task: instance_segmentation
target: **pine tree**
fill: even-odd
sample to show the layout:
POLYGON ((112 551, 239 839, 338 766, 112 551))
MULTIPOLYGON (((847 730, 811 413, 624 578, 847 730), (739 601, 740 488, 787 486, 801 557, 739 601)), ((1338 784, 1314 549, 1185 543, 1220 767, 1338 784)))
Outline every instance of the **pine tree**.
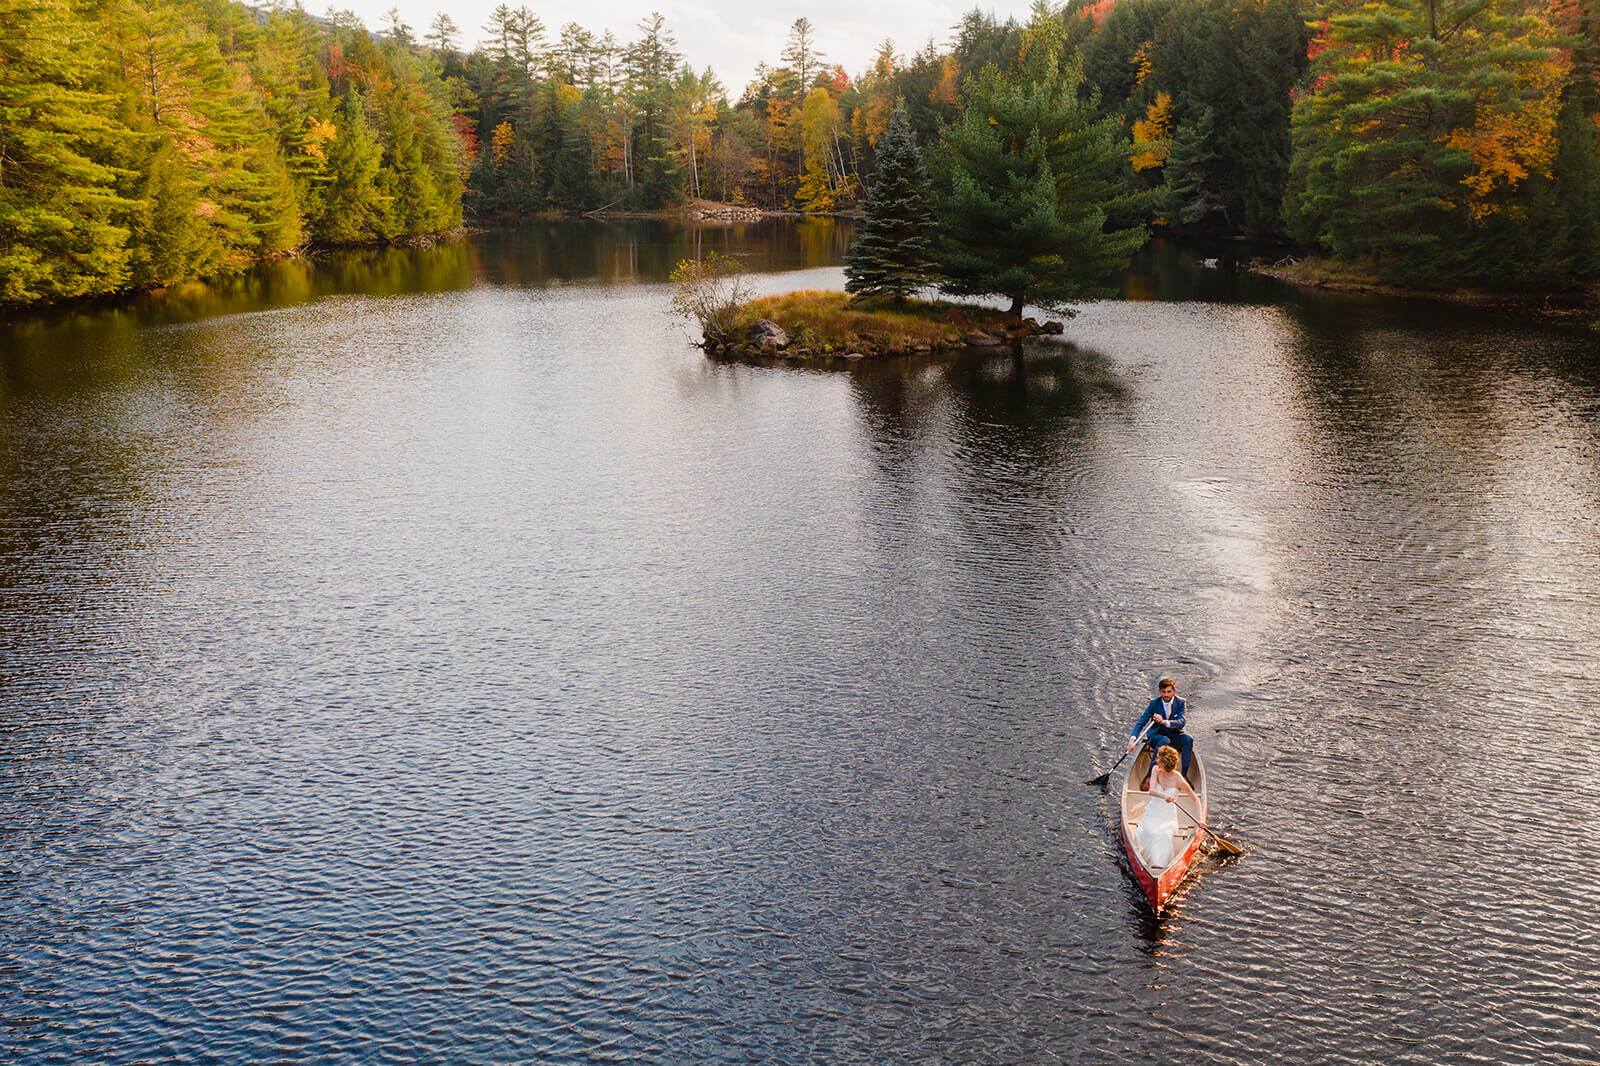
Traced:
POLYGON ((1129 158, 1112 119, 1096 117, 1097 101, 1078 96, 1082 75, 1075 63, 1065 64, 1036 50, 1028 62, 1005 73, 990 65, 968 84, 966 100, 956 123, 946 129, 933 169, 940 188, 934 199, 941 245, 937 265, 943 290, 956 295, 998 295, 1010 299, 1010 313, 1018 316, 1026 303, 1071 314, 1063 304, 1102 292, 1102 282, 1124 265, 1146 237, 1142 227, 1107 230, 1108 213, 1131 204, 1125 186, 1129 158))
POLYGON ((1211 225, 1239 234, 1258 236, 1282 232, 1281 206, 1291 158, 1291 95, 1299 85, 1306 65, 1306 32, 1299 0, 1184 0, 1161 25, 1150 53, 1152 68, 1144 92, 1170 92, 1177 104, 1177 123, 1193 136, 1207 110, 1211 111, 1210 127, 1195 152, 1205 160, 1205 171, 1216 208, 1211 225))
POLYGON ((1195 121, 1178 127, 1174 132, 1171 148, 1163 168, 1165 185, 1157 194, 1159 208, 1169 225, 1206 228, 1212 219, 1216 219, 1221 230, 1228 231, 1226 208, 1213 174, 1220 164, 1213 149, 1214 113, 1206 106, 1195 121))
POLYGON ((1548 24, 1512 0, 1478 0, 1458 10, 1444 10, 1433 0, 1402 0, 1357 6, 1354 0, 1329 0, 1322 11, 1328 22, 1311 89, 1295 106, 1296 155, 1285 206, 1295 237, 1327 246, 1340 259, 1370 258, 1381 277, 1416 284, 1453 284, 1491 267, 1500 274, 1517 269, 1480 246, 1485 220, 1502 210, 1521 212, 1520 192, 1530 175, 1549 172, 1557 152, 1561 86, 1570 68, 1570 58, 1558 48, 1548 24))
POLYGON ((796 18, 791 27, 789 38, 780 57, 795 74, 795 91, 797 96, 802 96, 810 90, 815 79, 822 70, 823 53, 819 51, 816 45, 813 26, 806 17, 796 18))
POLYGON ((384 156, 385 165, 379 176, 378 188, 391 202, 389 231, 384 235, 392 237, 429 232, 440 211, 439 194, 424 158, 423 147, 412 115, 405 105, 402 87, 396 87, 384 103, 383 110, 389 147, 384 156))
POLYGON ((878 141, 876 156, 877 171, 865 200, 865 224, 846 256, 846 290, 859 297, 888 296, 897 304, 932 281, 933 243, 933 218, 929 202, 929 179, 920 157, 904 104, 900 99, 891 115, 887 131, 878 141))
POLYGON ((115 118, 109 96, 88 87, 100 49, 87 24, 60 0, 30 0, 0 5, 0 303, 66 298, 116 290, 128 275, 128 216, 134 205, 115 191, 120 172, 110 166, 108 142, 128 138, 128 129, 115 118))
POLYGON ((320 197, 322 213, 316 224, 315 235, 319 241, 332 244, 357 243, 376 239, 388 233, 388 201, 376 181, 382 162, 382 148, 375 140, 366 122, 361 98, 352 86, 348 91, 335 121, 337 133, 327 148, 326 182, 320 197))
POLYGON ((318 182, 325 178, 326 148, 336 130, 331 117, 338 101, 330 99, 328 82, 315 57, 320 45, 313 20, 300 8, 278 8, 267 14, 258 43, 251 58, 251 76, 260 89, 277 140, 282 169, 287 172, 299 210, 308 225, 321 214, 317 195, 318 182))
POLYGON ((135 193, 149 202, 135 215, 131 243, 134 284, 162 285, 242 265, 257 255, 299 243, 299 208, 278 147, 273 124, 245 70, 240 51, 252 46, 259 33, 253 18, 229 4, 201 4, 194 0, 96 0, 109 44, 108 81, 119 89, 135 136, 125 143, 126 168, 138 172, 135 193))
POLYGON ((643 36, 628 48, 625 60, 638 115, 635 131, 639 138, 638 171, 645 202, 653 206, 667 202, 680 185, 676 169, 670 166, 668 145, 664 136, 667 110, 671 95, 670 79, 680 63, 676 40, 667 29, 664 15, 653 12, 637 24, 643 36))

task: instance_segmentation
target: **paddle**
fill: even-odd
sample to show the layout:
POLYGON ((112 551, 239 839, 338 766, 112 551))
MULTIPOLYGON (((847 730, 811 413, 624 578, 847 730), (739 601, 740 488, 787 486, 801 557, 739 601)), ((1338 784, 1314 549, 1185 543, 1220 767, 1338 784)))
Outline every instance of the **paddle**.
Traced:
POLYGON ((1088 780, 1084 784, 1098 786, 1102 792, 1106 792, 1110 776, 1133 751, 1138 749, 1139 744, 1144 738, 1153 723, 1148 723, 1135 739, 1135 745, 1118 758, 1108 772, 1088 780))
POLYGON ((1177 808, 1194 821, 1197 827, 1209 834, 1222 852, 1230 857, 1236 857, 1245 853, 1243 847, 1238 845, 1217 833, 1198 819, 1174 799, 1172 801, 1177 808))

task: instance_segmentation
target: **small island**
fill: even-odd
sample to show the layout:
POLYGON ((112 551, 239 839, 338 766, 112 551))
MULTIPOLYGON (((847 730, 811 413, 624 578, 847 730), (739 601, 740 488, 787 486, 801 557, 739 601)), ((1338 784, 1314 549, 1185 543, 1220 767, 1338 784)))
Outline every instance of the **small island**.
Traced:
POLYGON ((714 255, 679 263, 673 274, 675 311, 700 323, 702 348, 717 358, 854 359, 1016 343, 1027 337, 1064 334, 1064 323, 1023 317, 1025 306, 1075 313, 1066 303, 1103 293, 1103 280, 1122 268, 1148 235, 1144 226, 1107 221, 1126 206, 1126 153, 1118 146, 1116 126, 1081 98, 1079 70, 1037 58, 1005 72, 987 66, 967 87, 969 99, 957 122, 945 129, 925 168, 903 101, 897 105, 875 150, 876 172, 863 206, 866 221, 845 259, 845 293, 811 290, 754 298, 738 261, 714 255), (1002 297, 1008 308, 921 298, 931 288, 953 297, 1002 297))
POLYGON ((842 291, 804 290, 752 300, 737 307, 735 326, 724 335, 706 337, 702 342, 708 354, 721 359, 847 360, 1006 345, 1028 337, 1064 334, 1064 322, 1018 318, 996 308, 947 301, 908 299, 898 305, 861 303, 842 291))

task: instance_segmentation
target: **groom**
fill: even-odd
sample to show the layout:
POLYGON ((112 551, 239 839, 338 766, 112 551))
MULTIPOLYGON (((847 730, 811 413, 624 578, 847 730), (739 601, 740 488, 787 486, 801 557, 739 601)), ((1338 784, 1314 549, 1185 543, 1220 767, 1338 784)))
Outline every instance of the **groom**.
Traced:
POLYGON ((1145 740, 1151 747, 1150 767, 1155 766, 1155 757, 1162 745, 1171 744, 1176 746, 1181 756, 1181 770, 1186 775, 1190 766, 1193 741, 1184 731, 1185 721, 1185 702, 1177 697, 1175 682, 1170 678, 1162 678, 1158 684, 1159 697, 1151 700, 1134 726, 1128 741, 1128 752, 1134 751, 1139 734, 1149 722, 1151 729, 1145 740))

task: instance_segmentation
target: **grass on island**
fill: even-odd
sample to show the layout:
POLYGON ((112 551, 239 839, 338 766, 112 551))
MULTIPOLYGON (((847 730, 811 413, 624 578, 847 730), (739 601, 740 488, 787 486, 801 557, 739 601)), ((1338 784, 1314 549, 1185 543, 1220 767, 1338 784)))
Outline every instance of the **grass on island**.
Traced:
POLYGON ((1369 260, 1343 261, 1329 258, 1309 256, 1292 262, 1259 268, 1259 272, 1305 286, 1323 286, 1378 287, 1380 283, 1375 265, 1369 260))
POLYGON ((739 332, 744 333, 758 318, 772 319, 789 334, 789 353, 824 356, 850 354, 881 355, 959 346, 968 331, 979 330, 1001 335, 1006 327, 1006 314, 994 308, 943 301, 908 300, 902 306, 883 301, 858 302, 844 292, 807 290, 758 298, 739 308, 739 332))

